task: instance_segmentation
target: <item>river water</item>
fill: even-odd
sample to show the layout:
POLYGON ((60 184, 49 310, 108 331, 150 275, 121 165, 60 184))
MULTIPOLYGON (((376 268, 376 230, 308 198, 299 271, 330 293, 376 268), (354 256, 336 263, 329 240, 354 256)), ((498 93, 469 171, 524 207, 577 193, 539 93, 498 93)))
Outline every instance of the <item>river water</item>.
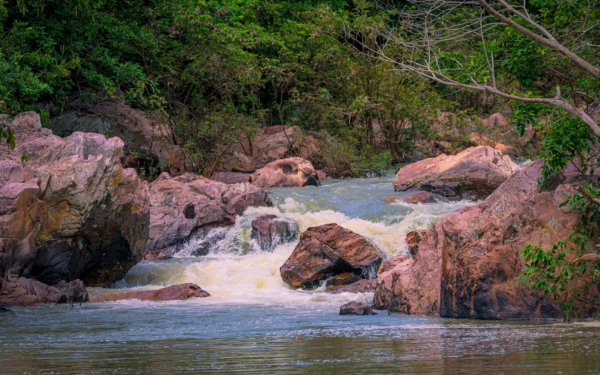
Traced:
MULTIPOLYGON (((372 316, 338 316, 339 305, 351 301, 371 301, 373 294, 326 294, 322 287, 314 291, 291 290, 282 281, 278 271, 297 243, 282 244, 272 252, 263 252, 250 238, 251 219, 262 214, 273 214, 294 220, 302 231, 311 226, 334 222, 364 236, 386 256, 405 253, 404 234, 409 231, 427 227, 443 216, 474 203, 466 201, 428 205, 388 204, 384 198, 394 195, 391 175, 381 178, 328 181, 320 187, 270 189, 269 193, 276 206, 269 208, 249 208, 232 228, 213 231, 207 239, 192 241, 175 258, 165 261, 144 261, 130 270, 125 279, 117 282, 112 288, 151 289, 186 282, 196 283, 212 294, 210 298, 170 302, 126 301, 84 304, 80 306, 51 305, 32 308, 14 308, 12 312, 0 315, 0 374, 30 373, 169 374, 175 373, 380 374, 496 373, 511 374, 600 374, 600 325, 591 323, 565 325, 560 322, 510 322, 451 320, 432 317, 379 314, 372 316), (211 250, 207 256, 193 257, 194 250, 208 242, 211 250)), ((101 289, 91 289, 90 293, 106 293, 101 289)))

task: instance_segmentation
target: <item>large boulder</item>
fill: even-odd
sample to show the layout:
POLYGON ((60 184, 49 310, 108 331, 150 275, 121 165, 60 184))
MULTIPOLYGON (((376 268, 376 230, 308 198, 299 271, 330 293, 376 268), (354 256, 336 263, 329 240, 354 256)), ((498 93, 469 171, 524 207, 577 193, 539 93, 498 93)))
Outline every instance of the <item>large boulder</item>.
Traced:
MULTIPOLYGON (((583 183, 590 176, 581 176, 573 167, 555 177, 548 191, 541 191, 538 182, 542 161, 537 161, 524 166, 483 202, 444 218, 428 230, 412 234, 410 240, 414 257, 399 264, 389 271, 380 274, 375 297, 375 307, 411 314, 438 314, 444 317, 483 319, 517 319, 558 318, 562 316, 561 301, 557 302, 537 291, 516 283, 517 279, 524 267, 524 260, 519 254, 527 244, 549 249, 579 224, 578 214, 567 207, 560 207, 564 200, 564 195, 583 183)), ((582 293, 582 300, 599 300, 598 281, 587 280, 591 286, 582 293)), ((578 303, 575 312, 582 316, 591 316, 596 310, 588 304, 578 303)))
POLYGON ((251 238, 257 241, 258 244, 263 251, 272 251, 276 246, 294 241, 299 237, 299 227, 294 221, 284 218, 279 218, 275 215, 262 215, 252 220, 251 238))
POLYGON ((76 132, 64 139, 54 135, 49 129, 42 128, 39 116, 31 111, 15 117, 11 125, 15 132, 17 147, 10 152, 4 147, 0 148, 0 275, 9 281, 24 276, 52 285, 64 280, 82 279, 87 286, 107 286, 124 275, 131 267, 141 260, 148 235, 149 222, 148 189, 146 184, 142 183, 133 169, 123 169, 120 162, 123 151, 123 142, 117 138, 107 139, 104 135, 76 132))
POLYGON ((328 224, 309 228, 300 236, 300 241, 291 255, 281 267, 280 271, 283 281, 294 287, 309 288, 316 286, 323 280, 331 276, 346 272, 354 272, 366 279, 375 279, 377 270, 382 262, 382 258, 374 247, 361 236, 336 224, 328 224))
POLYGON ((301 187, 309 185, 316 186, 320 186, 320 182, 317 174, 313 167, 312 163, 301 158, 296 157, 292 157, 275 161, 268 164, 251 175, 250 180, 252 185, 263 188, 276 187, 301 187))
POLYGON ((441 195, 453 200, 467 199, 474 200, 486 198, 512 174, 518 167, 508 156, 504 156, 499 152, 488 146, 480 146, 470 148, 456 155, 450 156, 443 154, 437 157, 423 160, 403 167, 397 172, 396 179, 393 184, 396 191, 411 191, 422 190, 441 195))
POLYGON ((97 103, 87 103, 80 98, 69 98, 66 110, 50 120, 52 129, 55 135, 66 137, 77 131, 89 132, 102 134, 108 137, 119 137, 124 143, 124 151, 121 158, 124 165, 135 168, 149 177, 157 170, 175 173, 190 169, 191 165, 186 165, 186 155, 183 148, 173 143, 170 129, 163 124, 168 122, 157 113, 146 113, 131 107, 121 100, 114 100, 97 103))
POLYGON ((200 238, 204 236, 213 228, 233 225, 237 215, 241 215, 248 206, 271 206, 271 201, 264 191, 247 183, 230 185, 208 179, 191 173, 187 173, 173 178, 166 173, 162 173, 149 187, 151 204, 150 211, 150 232, 144 255, 146 259, 165 259, 175 255, 191 238, 200 238))
POLYGON ((143 301, 162 301, 185 300, 192 298, 205 298, 210 296, 210 294, 197 285, 192 283, 186 283, 171 286, 155 290, 128 291, 106 292, 99 294, 93 295, 90 299, 91 302, 101 302, 136 299, 143 301))

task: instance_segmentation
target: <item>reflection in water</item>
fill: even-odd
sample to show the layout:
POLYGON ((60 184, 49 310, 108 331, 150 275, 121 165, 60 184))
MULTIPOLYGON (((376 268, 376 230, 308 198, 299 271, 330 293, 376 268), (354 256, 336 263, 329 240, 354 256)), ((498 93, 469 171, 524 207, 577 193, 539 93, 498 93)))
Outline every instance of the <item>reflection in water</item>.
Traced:
MULTIPOLYGON (((565 325, 554 322, 475 322, 381 313, 374 316, 338 316, 339 305, 354 300, 371 301, 372 293, 327 295, 322 288, 315 291, 292 290, 282 282, 278 269, 291 253, 296 243, 278 246, 273 252, 262 252, 249 236, 251 219, 262 214, 273 214, 295 220, 302 231, 311 226, 334 222, 364 235, 385 257, 406 252, 404 238, 407 231, 429 226, 436 220, 471 203, 466 202, 413 205, 387 204, 383 198, 392 194, 392 177, 329 182, 320 188, 273 189, 269 192, 277 207, 248 209, 232 228, 214 231, 208 238, 192 241, 176 258, 166 261, 145 261, 133 268, 114 288, 152 288, 186 282, 197 283, 212 294, 211 298, 159 303, 133 301, 87 304, 73 308, 63 305, 21 308, 0 316, 0 374, 44 372, 63 373, 166 374, 180 373, 373 374, 503 373, 507 374, 600 373, 600 325, 565 325), (211 249, 207 257, 193 257, 194 250, 207 245, 211 249)), ((101 288, 91 293, 104 293, 101 288)))

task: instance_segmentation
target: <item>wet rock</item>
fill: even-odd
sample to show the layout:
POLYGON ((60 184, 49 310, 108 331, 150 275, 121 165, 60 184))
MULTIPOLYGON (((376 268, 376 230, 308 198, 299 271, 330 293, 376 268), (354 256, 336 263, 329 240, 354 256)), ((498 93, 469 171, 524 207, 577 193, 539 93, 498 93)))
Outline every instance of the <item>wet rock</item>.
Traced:
POLYGON ((74 280, 70 282, 62 281, 55 285, 54 287, 58 289, 64 296, 64 300, 61 299, 61 302, 70 303, 77 303, 86 302, 89 300, 89 296, 87 290, 85 286, 81 280, 74 280))
POLYGON ((354 273, 350 272, 346 272, 334 276, 328 279, 327 278, 326 285, 329 286, 338 286, 350 284, 354 283, 360 280, 360 276, 354 273))
POLYGON ((252 185, 263 188, 276 187, 301 187, 310 185, 315 186, 320 186, 320 182, 317 174, 313 167, 312 163, 301 158, 296 157, 292 157, 275 161, 268 164, 251 175, 250 181, 252 185))
POLYGON ((150 232, 144 255, 145 259, 167 259, 182 249, 186 242, 193 238, 202 238, 212 229, 219 227, 234 225, 236 216, 242 214, 249 206, 271 206, 271 201, 264 191, 248 184, 238 184, 230 185, 207 179, 201 176, 188 173, 173 178, 166 173, 162 173, 149 187, 151 204, 150 211, 150 232))
POLYGON ((123 169, 120 162, 123 151, 123 142, 117 138, 106 139, 104 135, 76 132, 64 139, 54 135, 49 129, 42 128, 39 116, 32 112, 17 115, 10 125, 15 131, 16 145, 15 151, 7 152, 5 147, 0 149, 0 274, 9 278, 32 277, 46 284, 54 284, 62 280, 82 279, 87 285, 106 286, 123 277, 126 271, 140 261, 147 238, 149 224, 148 187, 142 183, 133 169, 123 169), (29 159, 22 164, 22 154, 29 159))
POLYGON ((340 293, 362 293, 373 292, 375 289, 377 280, 361 279, 357 281, 350 284, 340 285, 331 285, 326 288, 326 292, 337 294, 340 293))
POLYGON ((369 305, 363 302, 351 302, 341 306, 339 315, 377 315, 374 313, 369 305))
POLYGON ((212 180, 220 182, 227 184, 231 184, 244 183, 249 182, 251 174, 247 173, 227 172, 216 172, 211 178, 212 180))
POLYGON ((421 192, 417 192, 413 194, 408 195, 397 198, 397 202, 398 201, 410 204, 420 204, 418 203, 424 204, 437 203, 437 202, 430 192, 422 191, 421 192))
POLYGON ((13 311, 9 309, 7 305, 0 305, 0 314, 5 313, 9 313, 13 311))
POLYGON ((251 238, 257 241, 262 250, 267 251, 272 251, 276 246, 297 240, 299 233, 298 225, 290 219, 283 218, 279 218, 275 215, 262 215, 252 220, 251 238))
POLYGON ((318 285, 320 281, 334 275, 346 272, 354 272, 367 279, 374 279, 382 260, 376 249, 361 236, 336 224, 328 224, 309 228, 300 236, 300 242, 286 262, 281 266, 280 271, 283 281, 294 287, 310 288, 318 285))
POLYGON ((456 155, 448 156, 444 154, 437 157, 423 160, 406 166, 400 169, 393 184, 396 191, 411 191, 422 190, 441 195, 453 200, 468 199, 473 200, 485 198, 506 180, 518 167, 506 156, 487 146, 479 146, 470 148, 456 155))
MULTIPOLYGON (((438 314, 444 317, 483 319, 533 319, 562 317, 560 306, 562 301, 557 302, 537 291, 518 284, 516 280, 525 265, 520 253, 527 244, 549 249, 570 232, 579 223, 577 213, 566 207, 560 207, 564 199, 563 194, 571 191, 590 177, 582 175, 572 166, 558 176, 549 191, 540 191, 538 183, 542 161, 537 161, 521 168, 483 202, 445 217, 428 230, 415 235, 409 242, 418 247, 413 260, 409 260, 379 275, 374 301, 374 307, 410 314, 438 314)), ((600 298, 599 281, 579 280, 574 283, 588 282, 589 286, 582 294, 581 301, 592 301, 600 298)), ((594 314, 595 307, 578 301, 575 310, 577 314, 585 317, 594 314)))
POLYGON ((75 280, 69 283, 62 282, 54 286, 50 286, 35 280, 22 277, 14 279, 10 279, 2 283, 0 290, 0 304, 8 306, 34 306, 39 304, 50 303, 81 302, 86 302, 88 299, 86 288, 80 280, 75 280))
POLYGON ((184 300, 192 298, 205 298, 210 296, 210 294, 197 285, 192 283, 186 283, 171 286, 156 290, 133 291, 129 291, 109 293, 105 293, 91 296, 90 302, 101 302, 135 299, 143 301, 161 301, 184 300))

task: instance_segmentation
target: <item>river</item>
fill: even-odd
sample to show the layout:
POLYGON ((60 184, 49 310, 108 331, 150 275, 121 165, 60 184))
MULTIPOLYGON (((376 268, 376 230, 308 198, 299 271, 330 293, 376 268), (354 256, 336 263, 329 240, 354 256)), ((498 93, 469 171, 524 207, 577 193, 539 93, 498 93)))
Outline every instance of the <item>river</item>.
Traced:
MULTIPOLYGON (((502 374, 600 373, 600 325, 592 323, 468 321, 395 314, 388 315, 385 311, 373 316, 338 316, 339 305, 351 301, 372 301, 373 294, 327 294, 320 288, 313 291, 293 290, 284 284, 279 274, 279 268, 291 253, 297 243, 282 244, 272 252, 264 252, 249 238, 251 219, 262 214, 273 214, 294 220, 302 231, 311 226, 334 222, 364 236, 388 257, 406 252, 404 236, 408 231, 427 227, 443 216, 474 203, 468 201, 427 205, 389 204, 383 198, 393 195, 392 175, 380 178, 327 181, 320 187, 268 189, 275 207, 248 209, 232 228, 214 231, 208 239, 190 242, 175 258, 164 261, 142 261, 112 287, 120 289, 151 289, 186 282, 196 283, 212 294, 210 298, 170 302, 122 301, 84 304, 80 306, 50 305, 31 308, 13 308, 12 312, 0 315, 0 374, 27 373, 168 374, 176 373, 379 374, 498 373, 502 374), (190 256, 205 240, 210 243, 210 254, 200 257, 190 256)), ((90 289, 90 293, 106 293, 104 289, 90 289)))

